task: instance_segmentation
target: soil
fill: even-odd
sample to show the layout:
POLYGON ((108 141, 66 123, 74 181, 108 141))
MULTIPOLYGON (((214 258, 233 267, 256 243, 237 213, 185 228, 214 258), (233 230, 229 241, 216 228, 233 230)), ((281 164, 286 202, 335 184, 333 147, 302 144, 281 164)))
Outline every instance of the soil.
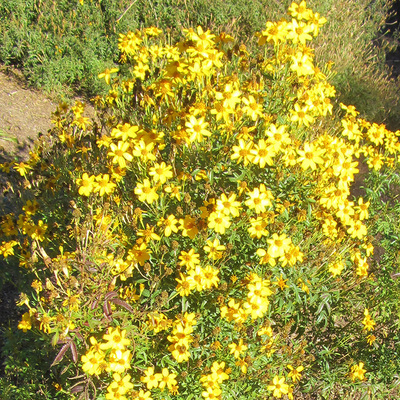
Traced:
MULTIPOLYGON (((58 103, 54 101, 40 90, 30 87, 23 75, 18 69, 0 64, 0 162, 5 159, 10 160, 14 159, 20 161, 28 158, 29 152, 33 147, 34 142, 39 133, 46 133, 52 126, 51 120, 52 114, 56 109, 58 103)), ((95 116, 94 108, 86 100, 78 97, 74 100, 80 100, 86 104, 86 114, 89 116, 95 116)))
POLYGON ((51 128, 51 113, 55 111, 57 104, 52 101, 40 91, 30 88, 20 72, 10 67, 0 66, 0 150, 3 156, 8 159, 12 158, 23 159, 27 157, 37 135, 40 132, 44 133, 51 128), (14 138, 15 142, 10 139, 14 138))

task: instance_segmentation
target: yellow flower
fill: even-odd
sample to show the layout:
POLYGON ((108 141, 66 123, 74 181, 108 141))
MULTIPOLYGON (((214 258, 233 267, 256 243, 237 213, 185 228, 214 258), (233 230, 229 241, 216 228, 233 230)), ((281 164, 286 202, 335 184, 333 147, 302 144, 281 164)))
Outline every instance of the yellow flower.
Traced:
MULTIPOLYGON (((115 399, 114 394, 115 393, 120 393, 118 394, 123 395, 125 394, 132 389, 134 385, 130 382, 131 377, 128 373, 123 377, 118 373, 114 373, 113 376, 113 381, 107 388, 107 390, 111 396, 109 396, 109 399, 115 399)), ((118 398, 121 399, 121 396, 118 398)), ((107 400, 107 395, 106 398, 107 400)))
POLYGON ((179 221, 180 225, 179 227, 182 231, 182 236, 187 236, 191 239, 192 239, 197 235, 198 231, 198 229, 196 223, 196 219, 188 215, 186 215, 184 219, 180 219, 179 221))
POLYGON ((265 218, 259 217, 255 218, 251 218, 250 222, 252 224, 251 225, 248 229, 251 238, 256 238, 261 239, 262 236, 268 236, 269 233, 265 228, 267 225, 265 218))
POLYGON ((13 255, 14 255, 14 245, 15 247, 18 243, 17 241, 13 240, 9 242, 5 242, 3 241, 0 246, 0 254, 2 254, 4 258, 8 258, 8 256, 13 255))
POLYGON ((145 242, 135 246, 128 252, 128 258, 127 256, 128 261, 133 261, 140 264, 142 267, 146 261, 150 259, 151 250, 147 249, 147 245, 145 242))
POLYGON ((120 70, 117 68, 113 68, 109 69, 107 68, 106 70, 98 75, 99 80, 100 79, 104 78, 107 85, 110 85, 111 78, 111 74, 118 72, 120 70))
POLYGON ((172 344, 168 347, 168 348, 172 355, 175 360, 179 363, 186 361, 188 361, 190 357, 190 354, 188 350, 188 347, 184 345, 172 344))
POLYGON ((143 183, 138 182, 134 190, 134 193, 139 196, 139 201, 144 202, 148 202, 146 203, 151 204, 159 198, 159 196, 156 192, 156 189, 150 186, 150 182, 148 179, 144 179, 143 183))
POLYGON ((224 194, 221 194, 221 198, 216 200, 216 210, 222 211, 224 214, 228 215, 230 214, 235 217, 239 216, 240 202, 236 201, 236 196, 235 194, 231 194, 229 198, 224 194))
POLYGON ((285 384, 285 377, 274 376, 272 384, 267 387, 268 391, 273 391, 273 396, 277 398, 281 398, 283 394, 287 394, 289 390, 289 385, 285 384))
POLYGON ((376 338, 375 336, 371 334, 372 335, 368 335, 367 340, 367 342, 371 347, 374 342, 375 342, 376 338))
POLYGON ((116 128, 113 128, 111 132, 111 136, 116 139, 121 139, 122 142, 125 142, 129 139, 127 138, 136 139, 138 135, 139 127, 134 125, 133 126, 128 123, 124 123, 122 126, 122 124, 118 124, 116 128))
POLYGON ((181 196, 180 192, 181 186, 176 186, 173 184, 170 185, 164 188, 164 190, 167 194, 168 192, 172 198, 176 198, 179 201, 181 201, 181 196))
POLYGON ((317 168, 317 164, 323 164, 324 160, 320 157, 325 153, 325 150, 315 148, 314 144, 305 142, 304 146, 304 150, 296 150, 300 156, 296 162, 301 163, 302 170, 306 170, 310 167, 313 172, 317 168))
POLYGON ((348 223, 349 227, 347 231, 351 236, 353 238, 363 239, 367 234, 367 227, 361 222, 363 221, 357 220, 349 219, 348 223))
POLYGON ((309 127, 310 123, 314 123, 314 119, 309 113, 309 107, 307 106, 301 108, 299 104, 297 102, 294 107, 294 110, 289 110, 292 114, 291 119, 291 121, 296 122, 300 125, 300 126, 304 124, 305 126, 309 127))
POLYGON ((111 194, 116 186, 116 184, 110 181, 110 176, 107 174, 101 175, 96 176, 96 182, 94 185, 94 191, 95 193, 99 192, 100 196, 103 196, 105 194, 111 194))
POLYGON ((29 169, 33 169, 29 165, 23 162, 19 162, 21 163, 15 163, 14 167, 13 168, 17 171, 18 171, 20 175, 24 177, 27 173, 29 169))
POLYGON ((32 328, 32 324, 30 314, 31 313, 27 312, 22 315, 22 319, 18 325, 18 329, 20 329, 24 331, 22 332, 26 332, 32 328))
POLYGON ((365 309, 364 312, 364 320, 363 318, 362 323, 364 326, 364 330, 368 331, 373 330, 376 323, 371 317, 368 309, 365 309))
POLYGON ((236 361, 235 365, 240 367, 241 368, 241 372, 244 374, 248 373, 247 372, 247 369, 248 365, 246 361, 244 360, 246 359, 242 359, 240 358, 236 361))
POLYGON ((129 350, 124 351, 122 350, 114 350, 114 348, 109 356, 109 360, 107 368, 106 367, 107 372, 113 372, 122 373, 131 368, 131 364, 130 362, 132 358, 132 355, 129 350))
POLYGON ((246 105, 243 109, 244 112, 254 121, 263 116, 263 109, 262 105, 257 103, 256 99, 251 95, 250 94, 248 98, 244 97, 242 98, 242 102, 246 105))
POLYGON ((288 30, 288 22, 283 20, 278 22, 273 22, 267 21, 265 30, 255 35, 258 37, 258 44, 263 45, 267 42, 276 45, 280 42, 285 42, 287 38, 288 30))
POLYGON ((140 141, 137 145, 136 144, 132 153, 135 157, 139 157, 141 160, 145 162, 149 161, 153 161, 157 158, 156 157, 152 152, 152 151, 154 147, 154 143, 150 143, 146 144, 143 140, 140 140, 140 141))
POLYGON ((299 43, 303 45, 305 45, 307 40, 310 41, 312 40, 312 36, 310 34, 313 30, 312 26, 301 21, 297 21, 296 19, 292 19, 292 22, 288 24, 288 36, 287 34, 288 39, 292 40, 293 43, 299 43))
POLYGON ((266 130, 265 134, 267 138, 267 143, 269 143, 273 148, 275 152, 277 152, 281 150, 285 145, 289 145, 291 142, 290 136, 289 135, 286 131, 286 126, 282 125, 277 128, 274 124, 271 124, 267 130, 266 130))
POLYGON ((294 246, 292 243, 289 250, 284 252, 286 253, 281 257, 279 259, 283 267, 289 264, 289 266, 293 266, 298 262, 302 262, 304 254, 301 252, 299 246, 294 246))
MULTIPOLYGON (((314 75, 314 66, 311 59, 305 54, 301 52, 297 52, 296 55, 291 57, 292 63, 290 69, 296 72, 298 77, 309 75, 314 75)), ((295 107, 295 112, 297 112, 297 120, 301 124, 302 121, 308 127, 308 122, 312 122, 313 118, 309 115, 307 118, 305 114, 303 119, 302 117, 301 110, 297 103, 295 107)), ((303 108, 303 112, 306 111, 306 108, 303 108)), ((294 122, 296 119, 292 119, 294 122)))
POLYGON ((130 340, 126 338, 125 339, 126 331, 126 330, 121 331, 119 326, 114 329, 111 327, 108 328, 108 333, 103 335, 103 340, 104 340, 108 342, 100 344, 100 349, 103 350, 111 349, 118 350, 125 350, 125 347, 129 345, 130 344, 130 340))
POLYGON ((221 252, 225 250, 227 248, 223 245, 220 245, 220 241, 216 238, 212 243, 211 240, 207 240, 206 243, 207 245, 203 247, 203 248, 207 254, 208 252, 208 258, 213 260, 217 260, 221 258, 222 256, 221 252))
POLYGON ((194 289, 200 292, 201 291, 205 289, 204 280, 203 270, 200 266, 196 265, 194 269, 190 269, 188 272, 188 279, 191 289, 194 289))
POLYGON ((170 391, 177 383, 176 379, 177 375, 178 374, 173 373, 170 373, 167 368, 163 368, 161 373, 156 374, 159 383, 158 387, 163 391, 166 386, 170 391))
POLYGON ((213 230, 217 233, 224 234, 226 230, 230 227, 231 223, 229 216, 219 211, 216 211, 211 213, 208 218, 208 227, 213 230))
POLYGON ((179 256, 179 260, 181 260, 179 264, 180 266, 184 266, 188 269, 194 269, 196 265, 200 263, 199 256, 199 254, 195 253, 195 249, 190 249, 190 251, 189 252, 181 251, 181 255, 179 256))
POLYGON ((218 282, 220 281, 217 275, 219 274, 219 270, 209 265, 202 269, 202 285, 204 289, 211 289, 212 286, 218 287, 218 282))
POLYGON ((253 162, 254 156, 251 150, 253 149, 254 143, 251 141, 245 143, 245 141, 241 139, 239 141, 239 146, 233 146, 232 149, 234 153, 231 156, 231 160, 233 160, 237 159, 237 163, 243 161, 244 165, 247 166, 249 162, 253 162))
POLYGON ((336 262, 329 264, 328 268, 329 272, 331 272, 333 277, 335 277, 341 274, 341 273, 344 268, 344 266, 343 261, 336 261, 336 262))
POLYGON ((261 248, 257 249, 256 253, 260 258, 260 262, 258 263, 262 265, 265 264, 271 264, 269 265, 274 266, 276 265, 276 261, 275 258, 270 255, 265 249, 264 249, 261 248))
POLYGON ((307 2, 303 0, 300 4, 293 2, 292 3, 288 9, 288 13, 293 17, 299 20, 306 19, 308 19, 309 13, 312 10, 307 9, 306 3, 307 2))
POLYGON ((34 215, 39 208, 39 204, 36 200, 30 201, 32 200, 28 200, 24 206, 22 208, 26 215, 34 215))
POLYGON ((202 396, 203 396, 205 400, 217 400, 221 398, 222 391, 221 390, 219 387, 211 388, 213 387, 208 387, 205 389, 207 390, 202 392, 202 396))
POLYGON ((84 173, 80 179, 77 179, 76 183, 80 186, 78 191, 80 195, 87 196, 88 196, 93 192, 95 185, 95 181, 94 183, 95 177, 93 175, 89 177, 87 173, 84 173))
POLYGON ((229 379, 228 370, 224 370, 225 368, 225 362, 217 363, 219 362, 214 362, 211 368, 211 372, 215 374, 216 374, 216 378, 218 383, 222 383, 225 380, 229 379))
POLYGON ((258 330, 257 335, 259 336, 266 335, 270 337, 274 336, 273 335, 273 332, 271 326, 267 325, 268 326, 264 326, 258 330))
POLYGON ((82 369, 85 373, 86 372, 91 375, 99 375, 101 374, 103 370, 105 365, 104 360, 104 353, 101 351, 95 351, 91 350, 81 357, 82 363, 83 361, 82 369))
POLYGON ((294 383, 301 380, 301 376, 300 372, 304 370, 304 367, 302 366, 295 368, 290 365, 287 365, 287 367, 290 371, 290 372, 287 377, 291 377, 294 383))
POLYGON ((180 279, 178 278, 175 279, 178 283, 176 290, 178 292, 180 296, 189 296, 190 292, 191 294, 192 287, 191 283, 187 276, 182 273, 180 273, 180 279))
POLYGON ((282 274, 281 274, 279 278, 276 280, 278 281, 272 282, 276 285, 282 290, 284 290, 284 288, 288 288, 290 286, 286 285, 287 279, 283 279, 282 274))
POLYGON ((89 118, 88 117, 78 116, 74 120, 71 125, 74 126, 74 125, 83 130, 84 131, 86 131, 86 128, 91 125, 91 122, 89 118))
POLYGON ((48 227, 42 220, 39 220, 37 225, 33 225, 34 230, 31 234, 32 239, 36 239, 40 241, 43 241, 45 237, 45 233, 48 227))
POLYGON ((235 90, 235 86, 232 84, 226 84, 223 92, 216 92, 215 95, 216 100, 222 100, 223 102, 223 107, 233 110, 235 109, 236 104, 240 103, 240 99, 241 93, 239 90, 235 90))
POLYGON ((169 215, 167 219, 161 218, 157 223, 158 226, 163 226, 164 228, 164 234, 167 238, 168 237, 173 233, 171 232, 177 233, 178 231, 178 227, 176 226, 178 222, 178 221, 173 214, 169 215))
POLYGON ((145 372, 144 371, 145 377, 141 377, 140 380, 145 383, 146 383, 147 387, 148 390, 155 388, 157 388, 159 383, 160 374, 155 374, 154 372, 154 368, 149 366, 145 372))
POLYGON ((141 80, 145 80, 147 70, 148 71, 149 71, 149 67, 147 64, 143 64, 143 63, 139 61, 137 65, 134 66, 132 73, 135 77, 141 79, 141 80))
POLYGON ((110 144, 110 152, 107 153, 108 157, 112 157, 112 162, 115 164, 119 164, 120 168, 126 168, 126 161, 132 161, 133 157, 132 154, 128 153, 127 151, 130 147, 129 143, 121 141, 118 141, 118 144, 116 145, 113 143, 110 144))
POLYGON ((194 116, 190 115, 189 119, 190 120, 185 123, 187 133, 189 134, 189 141, 192 142, 196 141, 201 142, 203 141, 203 136, 207 136, 207 137, 211 136, 211 132, 206 129, 209 125, 206 121, 205 123, 203 116, 198 119, 194 116))
POLYGON ((262 183, 259 188, 255 187, 253 191, 248 191, 247 194, 249 197, 249 199, 245 201, 245 205, 250 209, 254 209, 257 214, 265 212, 267 207, 272 206, 271 199, 272 199, 272 195, 270 191, 265 190, 265 187, 262 183))
POLYGON ((159 182, 163 185, 167 180, 172 178, 173 176, 173 172, 171 171, 172 167, 171 166, 167 166, 165 162, 160 163, 162 164, 157 163, 152 167, 150 168, 149 175, 153 177, 154 182, 159 182))
POLYGON ((261 139, 254 146, 250 151, 254 158, 250 161, 255 164, 259 164, 260 168, 265 168, 266 165, 272 166, 273 162, 272 157, 274 157, 276 154, 274 147, 270 145, 268 146, 265 140, 261 139))
POLYGON ((268 250, 268 254, 272 257, 274 258, 278 258, 284 256, 285 252, 290 251, 291 239, 286 236, 286 234, 279 235, 275 233, 274 232, 271 239, 267 239, 267 243, 269 244, 268 250))
POLYGON ((342 134, 347 137, 351 140, 353 140, 357 143, 359 142, 362 136, 362 134, 360 130, 359 131, 359 126, 355 120, 355 118, 351 118, 347 117, 341 121, 343 128, 344 128, 342 134))
POLYGON ((161 240, 160 236, 155 233, 154 231, 155 227, 154 226, 150 227, 149 224, 146 224, 146 229, 141 229, 137 231, 137 236, 142 237, 143 237, 146 243, 148 243, 152 240, 157 240, 157 241, 161 240))
POLYGON ((151 396, 151 392, 150 391, 146 391, 146 392, 142 389, 138 392, 140 393, 136 393, 135 397, 131 398, 134 400, 153 400, 151 396))
POLYGON ((228 346, 230 349, 230 354, 233 354, 235 358, 239 358, 241 354, 247 350, 247 346, 243 344, 243 339, 240 339, 238 344, 234 343, 229 344, 228 346))
POLYGON ((370 205, 370 202, 369 201, 365 203, 364 202, 362 198, 360 197, 358 201, 358 206, 355 207, 355 210, 358 212, 359 216, 359 220, 369 219, 369 214, 368 210, 370 205))
POLYGON ((349 374, 352 381, 355 381, 356 379, 363 380, 365 379, 364 375, 366 372, 366 370, 364 368, 364 364, 363 362, 359 362, 359 364, 353 365, 351 368, 350 374, 349 374))

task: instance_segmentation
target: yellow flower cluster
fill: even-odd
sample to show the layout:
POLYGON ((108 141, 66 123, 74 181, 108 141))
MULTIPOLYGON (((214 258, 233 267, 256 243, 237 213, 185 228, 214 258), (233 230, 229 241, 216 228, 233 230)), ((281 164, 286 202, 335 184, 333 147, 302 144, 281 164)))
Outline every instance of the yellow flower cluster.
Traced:
POLYGON ((119 327, 113 329, 111 326, 103 337, 104 343, 98 343, 94 337, 89 338, 92 345, 85 355, 82 356, 82 369, 90 375, 99 375, 104 371, 122 374, 131 368, 130 361, 132 357, 130 350, 125 348, 130 345, 130 340, 126 338, 126 330, 121 331, 119 327))
POLYGON ((225 369, 225 362, 214 362, 211 368, 211 373, 206 375, 201 376, 200 380, 205 390, 202 392, 202 396, 206 399, 212 400, 216 400, 221 398, 222 391, 220 386, 223 382, 229 378, 230 369, 225 369))
POLYGON ((203 268, 200 265, 199 254, 195 253, 194 249, 192 249, 188 252, 182 251, 179 257, 180 261, 179 265, 186 267, 186 274, 181 272, 180 273, 180 278, 175 278, 178 283, 176 290, 182 296, 187 296, 195 290, 200 292, 207 289, 211 289, 213 286, 218 288, 219 277, 218 279, 219 270, 208 265, 203 268))
POLYGON ((90 176, 85 172, 80 179, 77 179, 77 185, 79 185, 79 194, 84 196, 88 196, 92 193, 99 193, 100 196, 104 196, 106 194, 111 194, 116 186, 114 182, 110 181, 110 174, 100 174, 96 176, 92 175, 90 176))
POLYGON ((147 323, 149 327, 149 328, 153 330, 156 333, 169 329, 172 325, 173 321, 169 319, 165 316, 165 314, 157 312, 151 312, 147 314, 148 319, 147 323))
MULTIPOLYGON (((44 262, 46 279, 34 281, 42 330, 62 339, 79 333, 91 345, 81 359, 83 370, 90 379, 107 381, 106 399, 152 400, 152 389, 177 394, 181 389, 186 397, 193 388, 206 399, 222 399, 232 379, 247 379, 264 393, 291 399, 305 367, 311 362, 301 341, 289 332, 304 326, 304 336, 313 337, 313 329, 309 329, 310 311, 330 301, 325 292, 339 296, 343 287, 348 296, 368 282, 368 260, 374 249, 368 238, 369 201, 352 197, 350 189, 360 168, 358 159, 363 155, 371 170, 393 165, 400 149, 398 133, 362 120, 353 106, 341 105, 341 120, 332 112, 335 93, 324 71, 315 66, 313 49, 307 46, 326 21, 303 2, 289 6, 290 21, 268 22, 265 29, 257 35, 259 47, 257 57, 251 56, 244 45, 231 47, 232 38, 225 34, 215 35, 200 28, 184 30, 184 39, 175 45, 167 44, 160 29, 149 28, 119 36, 122 67, 107 69, 98 76, 111 86, 108 95, 95 100, 103 124, 92 124, 83 116, 84 106, 78 101, 69 114, 61 104, 54 117, 60 146, 69 155, 62 161, 72 169, 66 173, 54 165, 41 167, 53 174, 40 188, 48 195, 69 189, 74 199, 61 223, 52 209, 49 213, 35 201, 26 201, 20 214, 6 214, 0 225, 6 240, 1 242, 0 252, 5 259, 16 253, 22 265, 44 262), (137 343, 145 348, 151 364, 144 364, 130 349, 137 343), (99 344, 88 327, 91 320, 98 321, 98 330, 107 330, 99 344), (135 391, 129 369, 141 371, 142 387, 135 391), (52 235, 71 251, 54 248, 52 235), (282 358, 289 371, 283 373, 282 358), (196 381, 200 387, 189 387, 196 381), (305 322, 301 310, 307 314, 305 322)), ((365 331, 374 330, 375 323, 366 308, 362 322, 365 331)), ((29 178, 31 164, 13 165, 14 172, 29 178)), ((352 367, 351 379, 364 379, 363 363, 352 367)), ((25 331, 32 328, 31 314, 25 313, 18 327, 25 331)))
POLYGON ((140 378, 142 382, 146 383, 147 389, 150 390, 156 388, 163 390, 167 387, 171 393, 177 392, 178 388, 176 379, 177 375, 174 373, 170 373, 166 367, 162 369, 161 373, 155 373, 154 368, 149 366, 145 372, 145 376, 140 378))
POLYGON ((228 302, 228 306, 224 306, 220 307, 221 318, 225 318, 229 321, 233 321, 236 323, 244 323, 249 315, 252 320, 263 317, 268 310, 269 302, 268 297, 273 294, 272 290, 269 288, 270 284, 270 281, 265 279, 260 278, 257 274, 253 273, 248 277, 247 290, 248 288, 247 299, 242 304, 231 298, 228 302))
POLYGON ((167 348, 171 353, 172 357, 179 363, 184 361, 188 361, 190 356, 189 349, 190 344, 193 340, 192 335, 193 330, 193 326, 196 325, 195 314, 186 312, 182 318, 176 319, 173 323, 172 330, 172 334, 167 337, 168 341, 172 344, 167 348))
POLYGON ((363 326, 364 324, 364 329, 367 331, 373 330, 376 323, 371 317, 368 309, 365 309, 364 312, 364 318, 362 321, 363 326))

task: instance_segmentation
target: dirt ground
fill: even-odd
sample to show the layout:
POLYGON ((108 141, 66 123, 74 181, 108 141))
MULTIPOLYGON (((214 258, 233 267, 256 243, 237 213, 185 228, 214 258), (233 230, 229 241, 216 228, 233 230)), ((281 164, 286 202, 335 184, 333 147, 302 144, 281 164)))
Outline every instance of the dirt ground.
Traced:
POLYGON ((0 154, 4 155, 8 158, 16 158, 21 159, 26 158, 32 145, 39 132, 46 132, 51 126, 51 114, 55 109, 57 105, 42 93, 29 87, 26 82, 21 73, 14 69, 0 65, 0 154), (3 137, 16 138, 16 143, 3 137))

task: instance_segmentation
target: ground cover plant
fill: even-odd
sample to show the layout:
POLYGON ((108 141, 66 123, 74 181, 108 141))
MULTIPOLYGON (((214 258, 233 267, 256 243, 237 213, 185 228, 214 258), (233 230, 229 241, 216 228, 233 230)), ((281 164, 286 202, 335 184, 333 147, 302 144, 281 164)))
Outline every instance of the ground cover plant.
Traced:
MULTIPOLYGON (((155 26, 169 33, 175 41, 183 28, 195 28, 199 25, 218 34, 223 31, 252 47, 252 38, 255 32, 263 29, 267 20, 276 20, 284 16, 291 1, 243 0, 198 0, 192 1, 116 0, 62 0, 55 2, 51 0, 11 0, 0 3, 0 62, 20 68, 30 83, 43 89, 54 97, 70 98, 76 93, 90 97, 107 89, 95 76, 107 67, 118 62, 119 54, 117 49, 118 35, 148 26, 155 26)), ((316 40, 316 60, 321 63, 333 62, 336 74, 332 82, 336 86, 338 98, 344 103, 355 105, 360 112, 374 122, 388 122, 392 128, 398 125, 400 107, 397 94, 399 90, 398 83, 390 78, 390 72, 385 64, 385 54, 396 47, 397 41, 389 41, 386 35, 385 22, 388 17, 391 1, 349 0, 321 1, 311 0, 310 6, 328 19, 325 29, 316 40)))
MULTIPOLYGON (((120 65, 107 67, 98 76, 109 88, 107 95, 96 97, 97 118, 87 118, 83 103, 60 104, 53 117, 54 129, 43 137, 27 162, 1 164, 5 175, 19 179, 8 188, 15 210, 2 215, 0 251, 11 272, 18 267, 30 286, 18 299, 24 311, 18 326, 20 336, 36 337, 42 351, 55 356, 47 387, 37 389, 37 398, 155 399, 224 399, 297 398, 398 398, 399 282, 396 278, 396 260, 375 259, 372 233, 385 233, 382 219, 376 226, 373 219, 389 201, 356 194, 354 183, 363 162, 371 171, 371 188, 387 175, 394 181, 400 134, 361 118, 354 105, 335 104, 335 88, 329 82, 331 65, 316 65, 311 43, 328 21, 303 3, 291 3, 288 18, 268 23, 256 35, 252 51, 228 34, 216 34, 202 28, 184 29, 180 40, 174 43, 169 34, 153 26, 119 35, 120 65)), ((23 396, 1 381, 5 391, 23 396)), ((396 232, 390 231, 385 239, 393 242, 396 232)))

